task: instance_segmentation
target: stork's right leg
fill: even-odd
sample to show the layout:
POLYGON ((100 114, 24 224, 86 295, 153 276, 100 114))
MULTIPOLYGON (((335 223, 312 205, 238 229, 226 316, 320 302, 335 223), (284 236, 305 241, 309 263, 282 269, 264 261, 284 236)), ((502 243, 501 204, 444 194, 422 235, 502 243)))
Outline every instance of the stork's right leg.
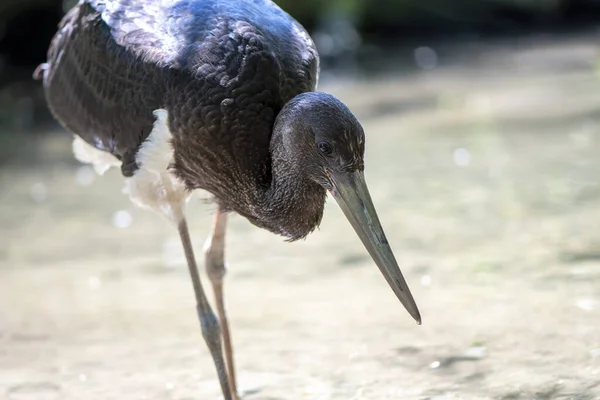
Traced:
POLYGON ((226 270, 224 260, 225 238, 227 219, 227 214, 218 209, 216 210, 212 231, 205 244, 205 265, 207 274, 211 282, 215 297, 217 310, 222 331, 225 358, 227 363, 228 375, 231 393, 234 399, 238 399, 233 350, 227 314, 224 302, 223 283, 226 270))
POLYGON ((223 356, 221 341, 221 331, 218 320, 211 308, 208 302, 201 283, 193 251, 186 220, 181 218, 178 228, 181 239, 184 249, 196 297, 198 314, 200 321, 203 336, 208 346, 215 364, 220 384, 225 400, 233 400, 230 389, 226 366, 223 356))

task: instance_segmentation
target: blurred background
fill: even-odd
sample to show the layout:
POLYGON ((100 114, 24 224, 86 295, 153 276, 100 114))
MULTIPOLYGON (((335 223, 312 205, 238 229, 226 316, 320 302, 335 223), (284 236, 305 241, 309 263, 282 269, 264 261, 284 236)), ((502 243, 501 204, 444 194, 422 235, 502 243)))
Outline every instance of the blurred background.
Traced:
MULTIPOLYGON (((424 326, 416 327, 398 303, 335 204, 329 201, 321 228, 302 243, 288 244, 234 216, 227 242, 229 271, 226 289, 242 391, 246 399, 600 399, 600 0, 279 0, 279 4, 308 28, 322 56, 321 90, 337 95, 359 116, 367 135, 366 175, 379 216, 423 314, 424 326)), ((0 15, 0 395, 12 400, 83 399, 170 399, 219 398, 218 385, 194 315, 194 299, 178 237, 158 216, 134 208, 121 190, 123 183, 118 170, 99 178, 90 167, 76 162, 71 155, 71 137, 52 119, 45 105, 40 83, 31 79, 63 14, 75 2, 50 0, 1 0, 0 15)), ((192 234, 198 255, 209 230, 213 206, 200 198, 189 205, 192 234)))

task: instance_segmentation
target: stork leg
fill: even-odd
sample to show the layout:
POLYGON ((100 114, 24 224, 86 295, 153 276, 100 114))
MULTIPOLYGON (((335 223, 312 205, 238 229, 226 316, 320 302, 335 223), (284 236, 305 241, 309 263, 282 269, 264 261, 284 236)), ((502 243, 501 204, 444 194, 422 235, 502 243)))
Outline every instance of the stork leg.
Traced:
POLYGON ((207 344, 215 365, 220 383, 221 389, 224 396, 225 400, 233 400, 230 390, 230 385, 227 373, 226 365, 223 357, 221 341, 221 331, 218 320, 211 308, 202 287, 193 251, 186 219, 182 218, 179 223, 178 227, 194 289, 197 303, 197 310, 200 321, 203 336, 207 344))
POLYGON ((226 270, 224 260, 225 237, 227 220, 227 214, 217 210, 215 214, 211 235, 208 238, 204 246, 205 256, 205 265, 208 276, 211 282, 215 297, 218 314, 222 331, 222 336, 231 394, 234 399, 238 399, 235 371, 233 352, 229 327, 226 310, 224 303, 223 288, 223 283, 226 270))

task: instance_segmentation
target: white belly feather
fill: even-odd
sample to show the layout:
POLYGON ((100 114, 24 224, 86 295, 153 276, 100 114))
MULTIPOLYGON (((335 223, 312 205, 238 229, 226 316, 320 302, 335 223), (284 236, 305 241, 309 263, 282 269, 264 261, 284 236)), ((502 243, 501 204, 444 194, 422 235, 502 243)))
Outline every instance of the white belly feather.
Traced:
MULTIPOLYGON (((192 193, 186 189, 184 183, 169 170, 174 160, 171 142, 172 135, 168 127, 168 112, 163 109, 157 109, 153 113, 156 118, 153 128, 150 134, 140 147, 136 156, 137 169, 132 177, 126 178, 124 192, 128 194, 132 202, 142 208, 152 210, 162 215, 174 224, 178 224, 184 217, 185 204, 190 198, 192 193)), ((82 140, 79 136, 75 136, 73 144, 73 151, 75 156, 79 161, 92 164, 96 172, 102 176, 110 167, 119 167, 122 163, 109 153, 99 150, 82 140)))

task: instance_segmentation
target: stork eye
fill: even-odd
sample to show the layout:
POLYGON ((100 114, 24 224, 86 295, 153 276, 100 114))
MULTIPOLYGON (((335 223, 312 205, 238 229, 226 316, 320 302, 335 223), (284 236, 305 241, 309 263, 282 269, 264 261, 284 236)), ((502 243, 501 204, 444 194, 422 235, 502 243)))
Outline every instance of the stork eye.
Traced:
POLYGON ((322 153, 326 155, 331 155, 333 151, 332 146, 328 143, 324 142, 320 142, 317 146, 322 153))

